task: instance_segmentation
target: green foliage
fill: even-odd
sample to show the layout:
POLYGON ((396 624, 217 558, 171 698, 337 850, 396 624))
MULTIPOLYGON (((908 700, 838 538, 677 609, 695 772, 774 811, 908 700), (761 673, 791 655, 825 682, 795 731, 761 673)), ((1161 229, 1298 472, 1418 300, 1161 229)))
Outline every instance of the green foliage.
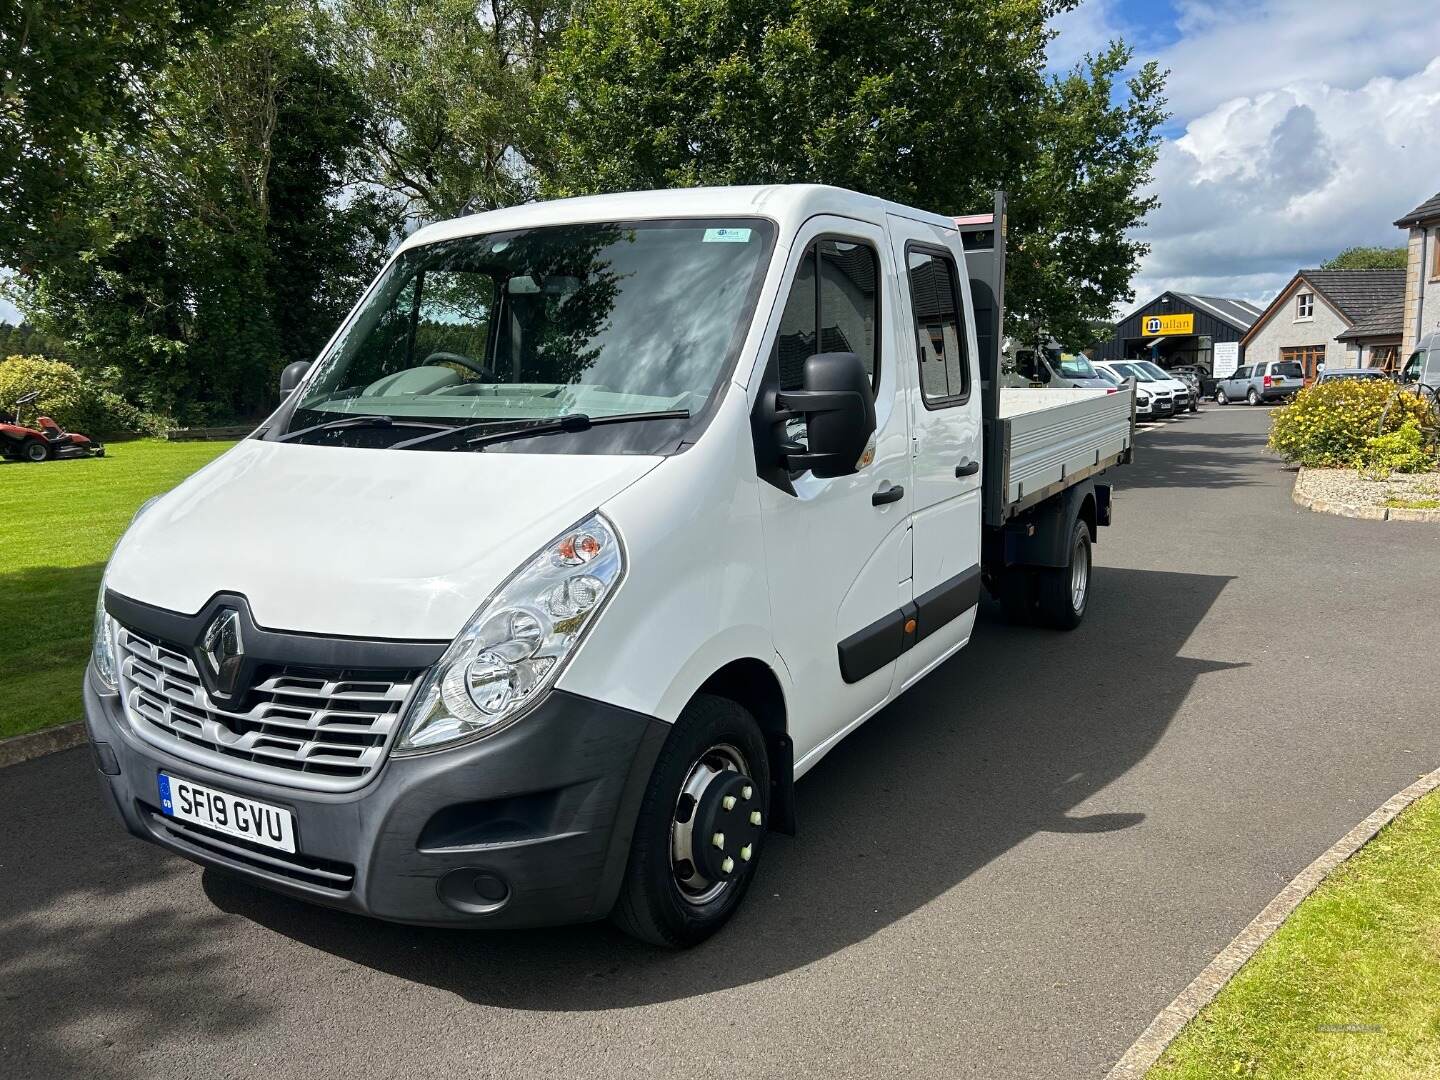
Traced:
POLYGON ((16 356, 0 360, 0 414, 7 420, 15 416, 19 397, 38 390, 40 398, 22 408, 21 421, 32 428, 38 415, 48 415, 64 428, 100 438, 126 433, 160 433, 166 425, 164 419, 143 412, 127 402, 108 385, 98 373, 83 373, 67 363, 36 356, 16 356))
POLYGON ((288 361, 312 358, 381 258, 395 211, 372 193, 344 193, 351 159, 362 136, 364 104, 331 55, 325 12, 316 5, 275 0, 241 9, 228 37, 201 35, 194 48, 173 54, 163 73, 135 93, 151 122, 143 131, 88 139, 56 235, 65 240, 42 265, 21 268, 16 299, 38 325, 123 373, 122 390, 147 410, 174 414, 189 423, 255 415, 275 403, 275 377, 288 361))
POLYGON ((1393 472, 1408 473, 1424 472, 1434 468, 1437 464, 1436 447, 1427 444, 1418 422, 1413 416, 1408 416, 1397 430, 1369 437, 1354 460, 1354 466, 1364 475, 1382 479, 1393 472))
POLYGON ((0 0, 0 171, 0 265, 22 269, 44 260, 57 241, 63 244, 63 221, 57 230, 56 211, 69 201, 74 174, 82 170, 84 138, 104 132, 136 130, 143 119, 132 90, 147 83, 198 30, 224 21, 225 5, 218 0, 92 0, 61 2, 42 0, 0 0))
POLYGON ((68 359, 67 352, 61 341, 43 333, 26 321, 16 325, 0 321, 0 358, 16 355, 31 354, 38 354, 57 359, 68 359))
POLYGON ((479 11, 474 0, 340 0, 337 7, 345 58, 366 101, 367 127, 365 177, 382 189, 400 195, 417 216, 434 219, 456 216, 466 209, 490 209, 523 201, 534 193, 536 172, 546 170, 545 133, 534 107, 535 90, 557 30, 569 8, 568 0, 524 0, 518 3, 495 3, 479 11))
POLYGON ((1407 247, 1375 247, 1357 246, 1348 248, 1321 264, 1321 269, 1405 269, 1407 262, 1407 247))
POLYGON ((1418 432, 1431 418, 1428 402, 1413 393, 1405 393, 1387 380, 1335 380, 1317 383, 1299 392, 1291 404, 1273 412, 1269 445, 1288 461, 1311 467, 1351 467, 1367 450, 1372 439, 1399 431, 1409 421, 1413 421, 1418 432))
POLYGON ((881 6, 847 0, 590 0, 582 5, 549 60, 540 102, 553 136, 544 190, 557 195, 705 184, 813 182, 834 184, 951 214, 987 208, 996 187, 1011 192, 1009 282, 1006 295, 1014 326, 1046 327, 1061 338, 1087 339, 1088 328, 1124 298, 1145 245, 1125 238, 1154 203, 1141 192, 1153 166, 1163 112, 1161 72, 1147 64, 1116 94, 1131 53, 1118 43, 1059 80, 1044 75, 1049 18, 1071 5, 1065 0, 898 0, 881 6))

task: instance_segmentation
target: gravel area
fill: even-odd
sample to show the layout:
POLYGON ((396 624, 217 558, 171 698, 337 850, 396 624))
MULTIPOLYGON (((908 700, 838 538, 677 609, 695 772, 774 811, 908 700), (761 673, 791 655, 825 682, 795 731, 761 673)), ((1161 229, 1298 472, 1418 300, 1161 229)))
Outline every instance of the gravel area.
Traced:
POLYGON ((1440 472, 1412 474, 1393 474, 1385 480, 1366 479, 1353 469, 1315 469, 1303 468, 1297 477, 1294 495, 1296 501, 1318 511, 1365 517, 1426 520, 1440 520, 1440 472))

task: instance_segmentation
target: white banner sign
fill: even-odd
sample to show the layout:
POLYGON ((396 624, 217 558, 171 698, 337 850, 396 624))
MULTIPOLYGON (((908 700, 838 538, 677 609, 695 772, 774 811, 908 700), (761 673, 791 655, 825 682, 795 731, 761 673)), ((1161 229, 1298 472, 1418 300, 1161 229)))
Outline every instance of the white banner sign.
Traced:
POLYGON ((1239 342, 1218 342, 1213 345, 1213 365, 1212 374, 1214 378, 1219 379, 1227 378, 1234 374, 1239 365, 1239 342))

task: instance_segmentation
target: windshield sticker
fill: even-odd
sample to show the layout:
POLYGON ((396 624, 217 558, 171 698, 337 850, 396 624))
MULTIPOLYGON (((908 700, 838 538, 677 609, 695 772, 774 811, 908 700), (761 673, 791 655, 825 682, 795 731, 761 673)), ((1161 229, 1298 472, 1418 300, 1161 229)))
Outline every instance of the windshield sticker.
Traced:
POLYGON ((711 243, 749 243, 752 229, 746 228, 732 228, 720 227, 718 228, 707 228, 704 233, 702 242, 711 243))

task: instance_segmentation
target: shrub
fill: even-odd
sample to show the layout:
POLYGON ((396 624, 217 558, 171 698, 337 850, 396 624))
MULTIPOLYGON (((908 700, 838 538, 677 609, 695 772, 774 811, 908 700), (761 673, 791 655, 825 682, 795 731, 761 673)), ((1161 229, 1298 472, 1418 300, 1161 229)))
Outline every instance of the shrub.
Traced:
POLYGON ((36 415, 48 415, 64 428, 102 438, 124 433, 160 433, 167 424, 165 419, 135 408, 99 377, 89 377, 67 363, 36 356, 12 356, 0 361, 0 411, 7 419, 14 416, 18 399, 29 392, 38 391, 40 395, 37 401, 25 407, 23 421, 33 426, 36 415))
POLYGON ((1417 436, 1432 419, 1428 402, 1412 393, 1400 391, 1389 380, 1336 380, 1318 383, 1299 392, 1291 404, 1274 412, 1268 445, 1288 461, 1311 467, 1350 467, 1365 452, 1371 439, 1399 431, 1407 421, 1415 422, 1417 436))
POLYGON ((1434 468, 1437 460, 1434 446, 1426 446, 1420 426, 1413 417, 1408 417, 1398 430, 1369 438, 1355 460, 1354 465, 1364 475, 1383 479, 1393 472, 1408 473, 1424 472, 1434 468))

